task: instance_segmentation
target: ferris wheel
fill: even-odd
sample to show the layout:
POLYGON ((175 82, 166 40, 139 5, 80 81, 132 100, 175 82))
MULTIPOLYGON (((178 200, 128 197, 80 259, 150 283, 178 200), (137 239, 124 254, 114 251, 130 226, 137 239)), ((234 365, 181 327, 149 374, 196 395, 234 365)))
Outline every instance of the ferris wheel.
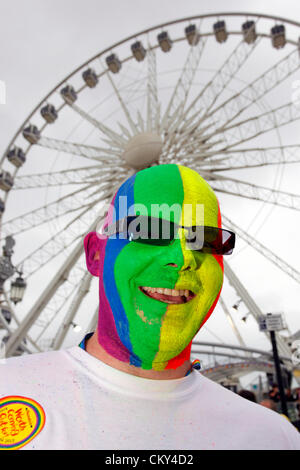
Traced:
MULTIPOLYGON (((300 69, 299 50, 299 23, 281 18, 250 13, 218 13, 179 19, 144 30, 112 45, 87 61, 58 83, 33 110, 13 137, 1 159, 0 178, 1 237, 19 273, 15 286, 21 288, 27 284, 27 291, 22 303, 15 295, 10 298, 8 281, 3 288, 0 315, 0 328, 4 333, 7 356, 28 352, 32 353, 63 347, 79 324, 87 332, 93 330, 97 320, 98 306, 97 281, 86 271, 82 242, 84 234, 98 227, 102 206, 110 200, 121 182, 140 169, 159 164, 178 163, 194 169, 207 180, 219 198, 223 215, 223 225, 235 231, 238 238, 296 282, 300 283, 300 272, 275 251, 259 240, 259 228, 268 224, 269 213, 275 207, 298 214, 300 207, 300 194, 281 189, 283 171, 288 167, 288 178, 299 172, 300 142, 296 127, 300 118, 300 105, 297 99, 297 75, 300 69)), ((225 259, 225 275, 236 295, 257 321, 263 313, 231 266, 225 259)), ((239 342, 246 344, 231 314, 225 294, 221 298, 220 304, 239 342)), ((289 346, 283 338, 278 338, 281 354, 290 355, 289 346)))

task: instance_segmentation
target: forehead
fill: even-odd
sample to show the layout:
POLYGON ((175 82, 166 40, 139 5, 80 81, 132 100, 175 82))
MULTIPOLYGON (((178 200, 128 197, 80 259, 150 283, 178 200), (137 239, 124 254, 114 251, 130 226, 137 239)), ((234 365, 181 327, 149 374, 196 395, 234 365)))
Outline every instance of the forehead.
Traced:
POLYGON ((138 214, 149 215, 171 220, 182 225, 183 219, 187 225, 204 225, 218 226, 218 203, 215 194, 203 178, 196 172, 186 167, 173 164, 168 165, 160 165, 143 170, 130 178, 121 186, 116 196, 114 205, 116 210, 117 218, 121 218, 127 215, 134 215, 138 214), (124 204, 124 198, 126 198, 126 207, 124 204))

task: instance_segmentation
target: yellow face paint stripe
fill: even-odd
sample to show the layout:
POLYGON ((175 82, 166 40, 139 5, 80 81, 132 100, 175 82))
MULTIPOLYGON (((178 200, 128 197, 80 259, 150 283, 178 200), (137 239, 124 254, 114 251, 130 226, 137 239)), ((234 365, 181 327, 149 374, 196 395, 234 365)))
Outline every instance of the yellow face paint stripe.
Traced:
MULTIPOLYGON (((204 293, 199 292, 199 297, 185 304, 169 305, 164 316, 161 329, 159 350, 153 362, 153 368, 159 371, 169 366, 167 361, 173 362, 175 368, 176 358, 182 351, 182 343, 187 349, 218 294, 221 288, 223 275, 221 267, 213 255, 197 254, 186 248, 183 235, 180 241, 184 264, 181 268, 178 279, 174 288, 179 289, 189 288, 183 284, 200 286, 204 293), (173 352, 172 356, 175 360, 169 361, 166 351, 170 354, 170 345, 172 345, 173 352), (205 261, 205 269, 197 269, 195 262, 200 264, 205 261), (184 272, 184 267, 190 265, 192 269, 184 272), (181 332, 172 337, 174 331, 181 332)), ((211 188, 201 176, 188 168, 179 166, 181 177, 183 182, 184 196, 180 225, 205 225, 218 227, 218 217, 219 211, 217 198, 211 188), (203 211, 190 210, 192 206, 195 210, 195 203, 203 207, 203 211)), ((185 358, 181 356, 182 363, 185 358)), ((189 348, 188 353, 189 360, 189 348)))

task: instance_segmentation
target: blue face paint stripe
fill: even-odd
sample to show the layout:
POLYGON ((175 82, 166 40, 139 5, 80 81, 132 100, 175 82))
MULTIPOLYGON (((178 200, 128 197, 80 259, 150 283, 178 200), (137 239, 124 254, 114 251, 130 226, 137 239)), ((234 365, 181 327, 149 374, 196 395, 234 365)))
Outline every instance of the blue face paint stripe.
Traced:
MULTIPOLYGON (((105 257, 103 271, 104 287, 106 295, 114 315, 116 330, 122 343, 130 353, 130 363, 140 367, 141 361, 132 354, 132 345, 130 341, 128 319, 120 298, 115 281, 114 270, 116 259, 120 252, 129 242, 127 239, 108 239, 105 251, 105 257)), ((113 221, 119 220, 127 215, 126 206, 128 210, 134 203, 134 189, 135 175, 133 175, 120 187, 115 198, 114 207, 113 221), (125 200, 119 205, 119 198, 126 195, 127 199, 127 204, 124 204, 125 200)))

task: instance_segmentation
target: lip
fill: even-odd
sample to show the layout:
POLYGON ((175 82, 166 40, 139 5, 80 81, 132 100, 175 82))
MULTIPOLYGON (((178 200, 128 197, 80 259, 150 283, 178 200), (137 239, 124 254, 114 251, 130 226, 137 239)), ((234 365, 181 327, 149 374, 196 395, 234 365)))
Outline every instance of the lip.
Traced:
MULTIPOLYGON (((144 289, 144 286, 139 286, 140 291, 145 295, 155 300, 157 300, 164 303, 177 305, 180 304, 184 304, 189 302, 195 298, 196 294, 190 290, 189 289, 189 294, 187 297, 184 295, 179 296, 175 296, 159 293, 153 292, 149 292, 144 289)), ((160 288, 164 289, 163 287, 160 288)))

